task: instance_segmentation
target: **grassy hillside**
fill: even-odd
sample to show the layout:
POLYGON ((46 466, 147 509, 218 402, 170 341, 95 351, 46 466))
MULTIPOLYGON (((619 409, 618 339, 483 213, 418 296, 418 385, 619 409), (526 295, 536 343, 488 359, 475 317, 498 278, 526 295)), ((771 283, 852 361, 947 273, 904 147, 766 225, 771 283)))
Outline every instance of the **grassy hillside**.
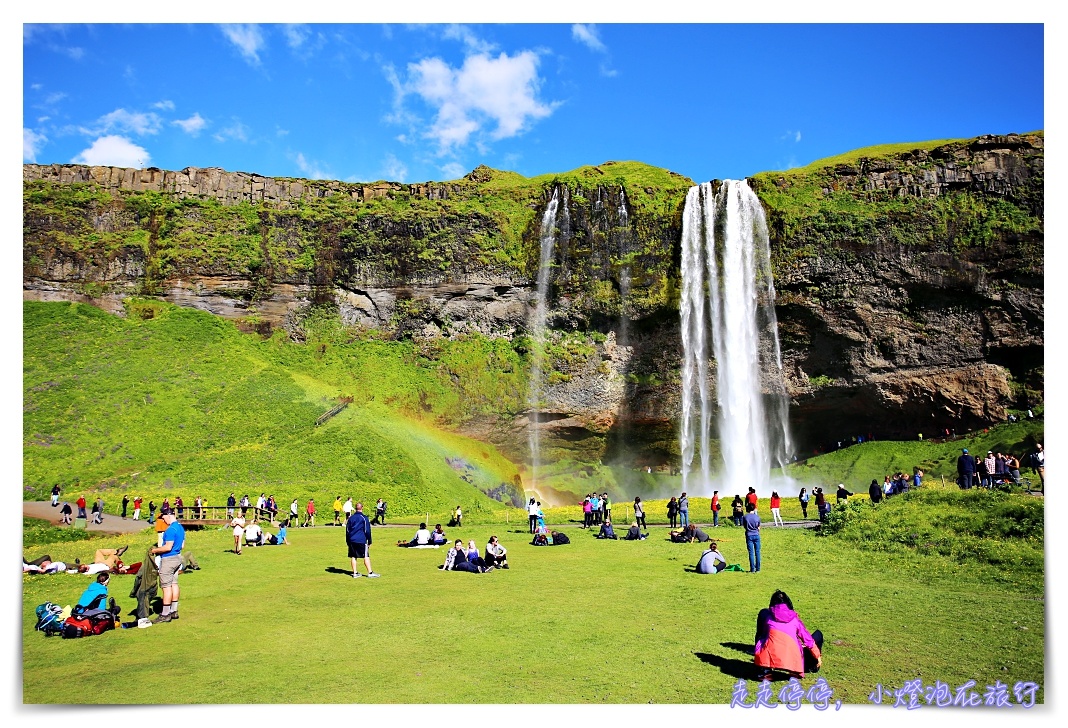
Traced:
POLYGON ((498 342, 465 340, 451 345, 438 361, 422 355, 409 342, 341 341, 311 322, 308 343, 296 344, 279 335, 265 341, 209 314, 162 304, 130 301, 125 320, 81 304, 26 303, 24 309, 24 497, 41 499, 56 482, 70 495, 100 487, 114 490, 105 500, 115 513, 120 490, 153 498, 180 493, 188 504, 199 494, 218 505, 232 489, 239 495, 272 491, 281 502, 314 497, 322 510, 339 493, 369 500, 385 496, 393 513, 438 512, 456 505, 498 507, 479 492, 513 481, 516 469, 492 447, 448 433, 443 426, 462 410, 507 394, 496 390, 522 369, 514 364, 517 354, 498 342), (335 404, 338 396, 352 396, 355 402, 320 428, 314 421, 335 404), (463 458, 471 485, 445 458, 463 458), (514 370, 510 375, 494 364, 494 355, 514 370), (453 374, 463 379, 465 387, 451 387, 453 374), (470 348, 477 349, 478 369, 470 361, 470 348))

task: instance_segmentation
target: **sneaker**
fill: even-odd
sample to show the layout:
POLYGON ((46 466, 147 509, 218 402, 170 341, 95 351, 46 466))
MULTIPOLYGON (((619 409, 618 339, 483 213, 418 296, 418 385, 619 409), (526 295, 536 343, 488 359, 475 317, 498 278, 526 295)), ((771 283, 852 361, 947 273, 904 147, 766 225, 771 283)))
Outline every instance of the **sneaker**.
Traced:
POLYGON ((170 615, 172 621, 175 621, 179 619, 179 614, 177 611, 173 611, 170 615))
POLYGON ((490 565, 485 568, 485 572, 489 572, 497 568, 495 565, 490 565))
POLYGON ((368 577, 373 578, 377 578, 381 576, 380 574, 373 572, 371 572, 367 574, 368 577))
POLYGON ((501 568, 505 569, 509 569, 510 568, 508 564, 504 564, 501 568))
POLYGON ((172 621, 173 617, 171 614, 164 615, 162 614, 152 620, 152 624, 166 623, 172 621))
POLYGON ((362 575, 357 572, 354 572, 353 574, 353 578, 360 578, 362 575))

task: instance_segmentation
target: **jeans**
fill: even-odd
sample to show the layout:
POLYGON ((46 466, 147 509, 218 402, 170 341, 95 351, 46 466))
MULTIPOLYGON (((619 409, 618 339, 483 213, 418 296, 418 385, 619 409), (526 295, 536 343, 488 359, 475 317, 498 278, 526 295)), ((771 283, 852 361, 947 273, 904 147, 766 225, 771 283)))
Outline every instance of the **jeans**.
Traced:
POLYGON ((680 510, 680 523, 681 527, 685 527, 689 524, 688 515, 688 510, 680 510))
POLYGON ((717 527, 718 525, 718 511, 714 511, 712 512, 713 518, 713 527, 717 527))
POLYGON ((761 564, 761 541, 759 533, 746 534, 746 543, 750 565, 750 572, 759 572, 761 564))

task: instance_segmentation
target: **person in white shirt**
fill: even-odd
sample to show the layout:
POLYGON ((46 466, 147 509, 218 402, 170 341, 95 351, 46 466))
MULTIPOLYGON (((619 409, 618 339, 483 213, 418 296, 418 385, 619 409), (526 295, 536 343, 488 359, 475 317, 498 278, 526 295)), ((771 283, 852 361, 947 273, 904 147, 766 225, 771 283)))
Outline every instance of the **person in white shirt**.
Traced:
POLYGON ((499 542, 497 536, 493 534, 488 541, 485 552, 485 562, 498 568, 509 569, 506 556, 507 550, 499 542))
POLYGON ((263 532, 260 526, 255 522, 248 525, 244 530, 244 535, 246 544, 252 546, 257 546, 262 545, 263 532))
POLYGON ((234 516, 229 524, 233 529, 232 533, 234 538, 234 544, 233 553, 240 555, 241 553, 241 539, 244 533, 245 519, 240 516, 234 516))
POLYGON ((408 542, 399 542, 398 545, 410 547, 419 546, 425 546, 430 545, 431 537, 431 533, 427 528, 425 523, 420 523, 419 528, 415 534, 414 538, 408 542))
POLYGON ((717 544, 711 541, 708 548, 702 555, 696 567, 697 573, 706 574, 715 574, 725 569, 727 565, 726 560, 718 550, 717 544))
POLYGON ((353 507, 352 498, 348 497, 344 504, 342 509, 344 513, 346 523, 353 511, 353 507))

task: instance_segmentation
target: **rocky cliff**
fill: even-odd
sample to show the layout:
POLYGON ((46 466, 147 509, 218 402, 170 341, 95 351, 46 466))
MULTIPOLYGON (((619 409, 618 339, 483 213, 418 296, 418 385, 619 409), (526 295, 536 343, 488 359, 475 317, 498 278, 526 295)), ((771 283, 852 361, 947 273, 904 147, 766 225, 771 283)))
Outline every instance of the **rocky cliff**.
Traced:
MULTIPOLYGON (((545 430, 548 456, 664 464, 674 460, 680 350, 677 302, 681 208, 691 180, 643 165, 621 161, 533 179, 482 167, 455 182, 406 185, 384 182, 365 184, 284 179, 193 168, 175 172, 55 165, 24 165, 24 296, 31 300, 86 300, 121 314, 125 297, 144 294, 211 311, 264 334, 279 328, 300 339, 302 318, 312 305, 329 306, 353 329, 422 340, 471 336, 506 337, 525 355, 537 271, 541 213, 554 189, 567 187, 569 217, 556 233, 549 315, 551 360, 543 410, 535 424, 545 430)), ((758 175, 750 181, 765 205, 772 237, 779 322, 796 434, 803 448, 859 433, 902 437, 1002 420, 1007 405, 1041 398, 1043 329, 1042 134, 860 152, 804 169, 758 175)), ((466 418, 461 426, 524 456, 529 412, 503 410, 466 418)))

